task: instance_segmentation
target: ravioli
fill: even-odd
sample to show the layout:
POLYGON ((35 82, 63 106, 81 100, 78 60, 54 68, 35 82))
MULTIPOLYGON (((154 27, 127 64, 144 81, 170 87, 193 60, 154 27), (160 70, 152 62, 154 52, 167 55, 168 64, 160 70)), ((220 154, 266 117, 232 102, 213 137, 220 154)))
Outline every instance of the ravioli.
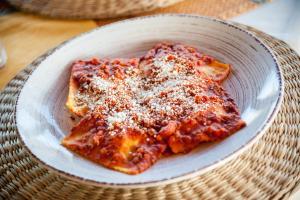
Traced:
POLYGON ((86 116, 72 129, 70 134, 63 139, 62 144, 69 149, 86 158, 102 165, 106 167, 130 174, 137 174, 144 171, 152 165, 159 159, 166 147, 165 144, 155 142, 153 138, 151 138, 145 133, 139 130, 129 129, 131 128, 124 129, 116 128, 112 131, 107 130, 105 119, 101 114, 94 112, 86 116))
POLYGON ((227 78, 230 72, 230 65, 221 62, 207 55, 200 53, 197 49, 183 44, 159 43, 141 58, 125 59, 94 59, 87 61, 75 61, 72 66, 67 105, 71 113, 82 117, 81 121, 71 130, 70 134, 63 139, 62 143, 65 147, 90 160, 112 169, 129 174, 137 174, 143 172, 155 163, 160 157, 172 154, 187 153, 204 142, 213 142, 227 137, 245 126, 245 122, 241 118, 237 106, 220 84, 227 78))

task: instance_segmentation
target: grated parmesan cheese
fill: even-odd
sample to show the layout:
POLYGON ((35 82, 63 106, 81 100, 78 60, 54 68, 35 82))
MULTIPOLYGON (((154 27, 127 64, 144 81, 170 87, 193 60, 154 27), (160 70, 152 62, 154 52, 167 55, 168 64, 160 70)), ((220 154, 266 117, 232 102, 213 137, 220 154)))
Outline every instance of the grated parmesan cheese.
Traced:
POLYGON ((111 89, 114 85, 115 84, 111 82, 111 81, 103 79, 103 78, 96 76, 94 76, 93 79, 92 83, 97 89, 102 90, 106 90, 111 89))
POLYGON ((107 116, 107 125, 109 129, 113 129, 114 125, 116 124, 134 128, 145 129, 145 123, 162 123, 163 120, 179 119, 195 112, 204 111, 211 108, 212 104, 202 102, 198 104, 195 100, 195 93, 199 96, 207 96, 207 85, 205 76, 200 76, 195 70, 188 68, 189 61, 176 55, 171 54, 173 59, 169 60, 168 55, 155 57, 147 64, 138 69, 132 66, 127 66, 125 73, 125 77, 121 80, 112 76, 107 79, 102 78, 98 76, 93 77, 90 84, 82 85, 83 92, 79 92, 76 96, 77 102, 81 105, 86 105, 92 110, 101 107, 101 112, 107 116), (152 73, 148 76, 142 76, 143 69, 151 69, 152 73))

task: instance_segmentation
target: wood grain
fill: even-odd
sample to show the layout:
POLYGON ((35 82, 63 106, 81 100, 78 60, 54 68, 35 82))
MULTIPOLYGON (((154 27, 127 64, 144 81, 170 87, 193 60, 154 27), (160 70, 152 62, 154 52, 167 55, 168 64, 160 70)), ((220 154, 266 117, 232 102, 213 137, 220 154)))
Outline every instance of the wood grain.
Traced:
POLYGON ((2 69, 0 69, 0 89, 4 88, 8 81, 14 77, 18 72, 29 64, 33 60, 47 50, 57 45, 63 41, 83 32, 90 30, 96 26, 95 21, 87 20, 82 21, 68 20, 61 20, 51 19, 25 14, 16 13, 0 17, 0 39, 6 49, 8 56, 8 60, 6 66, 2 69))

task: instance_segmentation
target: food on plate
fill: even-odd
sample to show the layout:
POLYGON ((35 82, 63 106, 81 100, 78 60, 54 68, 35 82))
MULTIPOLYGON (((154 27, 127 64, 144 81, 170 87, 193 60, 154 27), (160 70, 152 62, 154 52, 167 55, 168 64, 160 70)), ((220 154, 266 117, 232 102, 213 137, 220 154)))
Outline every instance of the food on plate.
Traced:
POLYGON ((81 121, 73 127, 69 135, 64 138, 62 143, 65 147, 90 160, 109 168, 130 174, 137 174, 143 172, 155 163, 160 157, 180 153, 187 153, 202 143, 220 140, 232 134, 245 126, 245 122, 241 119, 237 106, 221 85, 230 73, 230 65, 222 63, 210 56, 202 54, 195 48, 186 45, 175 43, 159 43, 140 58, 124 59, 100 59, 94 58, 87 61, 75 61, 72 65, 68 99, 66 104, 72 114, 82 117, 81 121))
MULTIPOLYGON (((78 116, 82 117, 89 111, 99 104, 96 103, 104 103, 97 100, 100 97, 105 97, 105 93, 104 95, 103 92, 111 92, 113 91, 108 91, 114 83, 118 87, 122 87, 122 81, 125 77, 123 76, 133 76, 136 70, 138 69, 139 59, 135 58, 131 59, 112 59, 114 60, 92 58, 94 59, 86 61, 81 60, 74 62, 72 66, 71 77, 69 83, 69 94, 67 100, 66 105, 70 112, 78 116), (132 70, 130 73, 128 69, 132 70), (126 74, 124 73, 126 69, 126 74)), ((116 98, 121 96, 116 94, 116 98)), ((110 104, 113 102, 109 101, 108 104, 110 104)))

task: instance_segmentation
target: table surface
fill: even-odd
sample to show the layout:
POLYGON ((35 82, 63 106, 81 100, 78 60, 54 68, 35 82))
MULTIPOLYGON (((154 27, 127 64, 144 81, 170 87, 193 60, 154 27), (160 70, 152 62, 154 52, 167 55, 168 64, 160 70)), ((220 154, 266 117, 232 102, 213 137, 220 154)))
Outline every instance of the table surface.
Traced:
POLYGON ((247 13, 241 15, 232 19, 231 20, 251 26, 263 31, 269 34, 286 42, 300 55, 300 0, 273 0, 272 2, 264 5, 254 10, 247 13))
MULTIPOLYGON (((57 45, 63 41, 78 34, 89 30, 103 24, 109 23, 116 20, 105 20, 96 22, 91 20, 83 20, 79 21, 71 20, 63 20, 49 19, 26 14, 15 13, 0 17, 0 40, 5 46, 8 53, 8 59, 7 66, 0 70, 0 89, 4 87, 9 80, 19 71, 31 62, 36 57, 48 49, 57 45), (30 43, 33 38, 40 38, 40 42, 34 44, 30 43), (14 27, 21 27, 22 32, 14 27), (25 59, 24 58, 23 54, 26 54, 25 59)), ((252 26, 269 34, 285 41, 295 50, 300 54, 300 0, 274 0, 270 3, 265 4, 254 10, 233 18, 230 18, 230 20, 252 26)), ((300 200, 300 191, 291 197, 291 200, 300 200)))

